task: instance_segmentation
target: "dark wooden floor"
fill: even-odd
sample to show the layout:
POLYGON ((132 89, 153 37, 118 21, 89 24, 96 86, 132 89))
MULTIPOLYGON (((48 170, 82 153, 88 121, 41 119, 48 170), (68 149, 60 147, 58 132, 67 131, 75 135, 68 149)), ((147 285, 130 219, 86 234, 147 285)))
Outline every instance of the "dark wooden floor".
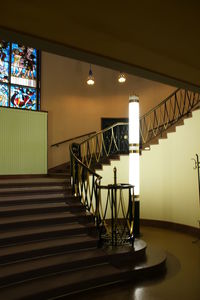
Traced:
POLYGON ((165 249, 167 252, 167 274, 160 278, 136 283, 121 284, 114 287, 112 287, 101 289, 97 292, 88 292, 87 295, 80 295, 75 297, 76 300, 121 300, 190 300, 200 300, 200 242, 194 243, 195 238, 185 234, 164 229, 160 229, 151 227, 142 227, 141 231, 143 235, 142 238, 146 241, 148 245, 153 245, 165 249))

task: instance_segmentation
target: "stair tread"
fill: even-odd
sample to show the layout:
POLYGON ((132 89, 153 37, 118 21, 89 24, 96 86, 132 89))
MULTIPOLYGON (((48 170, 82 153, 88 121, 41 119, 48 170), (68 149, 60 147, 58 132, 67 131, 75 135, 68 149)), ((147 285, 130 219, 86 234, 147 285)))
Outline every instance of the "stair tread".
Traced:
MULTIPOLYGON (((78 251, 74 251, 51 255, 39 257, 37 260, 31 258, 26 261, 20 260, 15 263, 2 265, 0 269, 0 282, 5 276, 9 276, 13 274, 18 274, 22 272, 26 272, 28 271, 40 269, 48 267, 52 267, 63 264, 68 265, 69 269, 72 269, 72 263, 79 262, 85 260, 91 260, 95 258, 100 258, 104 259, 104 262, 108 260, 109 256, 115 255, 121 253, 122 255, 121 249, 118 253, 117 249, 114 251, 110 249, 112 251, 105 250, 95 247, 91 249, 79 249, 78 251)), ((138 262, 134 265, 134 269, 137 270, 150 266, 154 264, 157 257, 164 255, 158 249, 156 252, 154 248, 155 253, 153 257, 150 261, 143 260, 138 262)), ((135 245, 134 247, 135 251, 140 251, 141 247, 146 246, 145 242, 141 240, 136 239, 135 245)), ((147 257, 152 256, 151 251, 147 250, 147 257)), ((127 253, 128 248, 124 249, 124 253, 127 253)), ((97 262, 102 263, 102 259, 97 262)), ((88 237, 84 238, 88 241, 88 237)))
POLYGON ((9 205, 7 206, 14 205, 22 205, 23 202, 24 206, 27 202, 27 204, 42 203, 51 203, 55 201, 55 203, 60 202, 62 203, 63 202, 65 203, 71 200, 75 203, 73 204, 74 206, 77 202, 81 203, 80 202, 78 198, 71 194, 59 194, 59 196, 57 196, 54 194, 52 194, 48 195, 34 195, 33 197, 29 195, 28 195, 25 197, 22 196, 0 197, 0 206, 2 205, 4 206, 9 205))
POLYGON ((38 270, 44 268, 51 267, 64 264, 68 264, 73 265, 71 264, 76 263, 83 260, 90 260, 96 258, 101 258, 106 257, 106 253, 101 250, 96 248, 94 249, 80 250, 77 252, 66 253, 62 254, 44 257, 38 258, 37 260, 33 259, 28 261, 20 261, 13 264, 12 264, 1 266, 0 273, 0 280, 7 276, 11 276, 12 275, 30 271, 38 270))
POLYGON ((71 205, 64 203, 43 203, 39 204, 34 204, 18 205, 14 205, 6 207, 0 207, 0 213, 3 212, 19 211, 23 211, 31 209, 49 208, 55 207, 56 208, 61 207, 66 208, 64 207, 68 207, 71 205))
POLYGON ((40 214, 28 215, 16 216, 8 217, 4 217, 0 219, 0 225, 6 224, 10 224, 19 222, 32 221, 46 220, 66 218, 75 217, 79 218, 83 216, 87 216, 85 212, 74 213, 67 211, 63 211, 65 212, 53 213, 40 214))
POLYGON ((90 224, 81 224, 77 222, 73 222, 73 223, 60 224, 43 226, 42 227, 38 226, 27 228, 20 229, 16 230, 12 230, 5 232, 1 232, 0 236, 0 240, 3 239, 9 238, 13 238, 13 239, 17 237, 22 236, 32 235, 40 233, 42 234, 47 233, 61 231, 77 229, 81 228, 85 228, 95 226, 90 224))
POLYGON ((45 183, 51 183, 53 182, 64 183, 70 179, 68 178, 63 178, 53 177, 53 174, 51 177, 45 176, 47 177, 43 177, 27 178, 23 178, 25 177, 20 178, 20 176, 17 178, 6 178, 4 179, 0 178, 0 184, 30 184, 45 183))
MULTIPOLYGON (((44 194, 40 194, 24 195, 14 195, 4 196, 0 196, 0 204, 1 202, 1 201, 6 200, 8 200, 6 201, 17 199, 15 200, 20 200, 25 199, 23 200, 36 199, 40 199, 57 198, 66 198, 67 196, 64 192, 62 193, 44 194)), ((68 196, 70 196, 69 194, 68 196)))
MULTIPOLYGON (((81 283, 90 282, 90 281, 94 282, 106 277, 113 276, 121 274, 120 270, 110 265, 106 264, 101 264, 103 265, 98 265, 94 267, 90 267, 89 269, 78 270, 63 274, 59 274, 51 276, 44 278, 37 279, 17 286, 12 287, 12 296, 9 290, 5 288, 1 289, 0 294, 2 299, 20 299, 27 298, 31 297, 31 299, 35 299, 39 293, 43 293, 47 292, 50 293, 54 290, 68 287, 77 285, 77 290, 81 283)), ((45 297, 44 295, 44 299, 48 299, 45 297)))
POLYGON ((8 192, 1 192, 0 195, 0 199, 5 196, 5 197, 14 196, 14 197, 19 195, 20 196, 24 197, 27 193, 27 195, 35 196, 33 195, 39 196, 44 194, 45 195, 49 195, 54 194, 61 193, 65 195, 66 194, 70 194, 72 190, 71 187, 67 187, 69 188, 61 189, 46 189, 41 190, 39 189, 31 190, 29 191, 28 189, 26 190, 11 191, 11 190, 8 192))
POLYGON ((72 236, 66 236, 62 238, 58 238, 42 241, 36 241, 18 245, 12 246, 10 246, 0 247, 0 258, 3 256, 25 252, 32 251, 39 249, 43 249, 44 250, 51 247, 56 247, 64 245, 68 245, 75 244, 83 242, 97 241, 97 238, 89 235, 87 234, 78 234, 80 235, 72 236))
POLYGON ((60 185, 52 185, 50 186, 30 186, 12 187, 13 186, 5 187, 1 187, 0 185, 0 195, 6 193, 10 194, 11 193, 24 193, 29 192, 27 193, 36 192, 52 191, 56 190, 60 191, 61 190, 63 191, 71 189, 71 187, 70 186, 60 185))
POLYGON ((8 182, 10 181, 3 182, 1 179, 0 182, 0 188, 15 188, 32 187, 43 187, 60 186, 70 186, 70 179, 63 181, 57 181, 41 182, 35 181, 37 182, 8 182))

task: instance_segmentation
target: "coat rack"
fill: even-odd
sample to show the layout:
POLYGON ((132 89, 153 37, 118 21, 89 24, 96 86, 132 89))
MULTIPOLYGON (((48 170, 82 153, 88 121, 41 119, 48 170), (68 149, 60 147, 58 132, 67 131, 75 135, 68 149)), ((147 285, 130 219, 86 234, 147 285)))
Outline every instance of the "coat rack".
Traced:
MULTIPOLYGON (((194 170, 197 169, 198 178, 198 182, 199 196, 199 207, 200 205, 200 166, 199 157, 197 153, 196 155, 196 159, 192 158, 192 161, 193 159, 195 164, 193 168, 194 170)), ((199 241, 200 239, 200 235, 197 240, 193 241, 193 243, 195 243, 199 241)), ((198 220, 199 224, 199 228, 200 226, 200 220, 198 220)))

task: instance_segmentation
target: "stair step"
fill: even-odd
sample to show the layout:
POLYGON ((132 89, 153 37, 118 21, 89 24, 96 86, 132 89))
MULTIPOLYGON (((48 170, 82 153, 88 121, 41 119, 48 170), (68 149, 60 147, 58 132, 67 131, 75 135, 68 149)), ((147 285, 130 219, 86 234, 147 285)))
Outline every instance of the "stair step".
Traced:
POLYGON ((72 191, 71 186, 52 186, 44 187, 40 186, 42 187, 21 187, 11 188, 13 187, 7 188, 0 188, 0 197, 5 196, 9 196, 13 194, 16 195, 23 195, 27 193, 28 194, 40 194, 38 195, 45 193, 49 194, 56 193, 71 193, 72 191))
POLYGON ((60 253, 71 251, 77 251, 81 249, 96 248, 98 241, 97 237, 90 236, 86 234, 78 234, 80 235, 62 237, 49 240, 41 241, 30 242, 25 244, 16 245, 12 246, 0 247, 0 264, 11 264, 14 262, 21 260, 26 260, 39 257, 50 255, 54 255, 60 253))
POLYGON ((18 267, 18 263, 15 265, 2 266, 3 273, 8 281, 5 280, 1 274, 2 284, 8 284, 0 288, 0 295, 1 299, 11 300, 34 299, 41 300, 54 299, 64 299, 68 296, 79 293, 83 291, 113 284, 136 278, 136 280, 148 278, 159 274, 165 270, 166 254, 161 250, 151 247, 147 247, 146 259, 132 264, 125 266, 121 268, 109 264, 106 257, 96 249, 84 251, 69 253, 69 255, 62 255, 41 259, 41 265, 33 261, 29 261, 20 265, 20 270, 18 267), (32 275, 32 279, 27 277, 32 275), (72 266, 68 265, 68 261, 72 266), (55 273, 51 273, 54 269, 55 273), (22 281, 19 283, 20 277, 22 281))
POLYGON ((64 212, 41 214, 25 215, 21 216, 1 217, 0 220, 0 230, 9 230, 13 228, 18 228, 26 226, 38 226, 54 224, 69 223, 77 221, 82 222, 88 222, 93 220, 92 215, 88 215, 84 212, 73 213, 68 211, 64 211, 64 212))
POLYGON ((80 224, 76 222, 73 223, 62 224, 56 225, 52 225, 39 227, 23 228, 23 230, 17 230, 13 231, 1 232, 0 237, 0 246, 10 245, 14 245, 19 243, 23 243, 32 241, 41 240, 45 240, 60 237, 72 235, 76 235, 84 233, 93 233, 95 228, 93 224, 87 223, 89 224, 80 224))
POLYGON ((19 285, 13 286, 11 290, 5 288, 1 289, 0 293, 1 299, 11 300, 22 299, 32 299, 43 300, 55 297, 65 293, 71 293, 74 291, 89 288, 100 285, 105 284, 108 282, 114 282, 121 279, 121 274, 120 270, 110 265, 106 264, 102 264, 94 267, 86 268, 88 269, 79 270, 38 279, 19 285))
POLYGON ((0 207, 0 217, 15 216, 25 215, 34 214, 39 214, 51 212, 62 212, 70 209, 70 205, 65 203, 44 203, 40 204, 33 204, 19 205, 13 206, 15 205, 4 207, 5 206, 0 207))
POLYGON ((10 285, 10 284, 22 281, 26 281, 43 276, 53 274, 51 273, 65 272, 74 269, 84 268, 93 265, 101 264, 107 262, 107 256, 105 252, 99 249, 88 249, 84 250, 81 250, 77 252, 66 253, 57 255, 38 258, 37 260, 32 260, 21 262, 21 261, 14 264, 7 265, 1 266, 0 279, 0 286, 4 285, 10 285))
POLYGON ((0 186, 0 197, 5 194, 16 194, 33 193, 43 193, 47 192, 51 193, 52 191, 61 192, 65 192, 67 189, 67 191, 72 188, 70 187, 68 187, 62 184, 63 185, 58 185, 42 186, 36 185, 38 186, 29 186, 31 185, 25 186, 21 186, 15 187, 8 185, 7 187, 3 186, 5 187, 0 186))
POLYGON ((48 195, 30 195, 18 196, 8 196, 0 197, 0 206, 20 205, 46 203, 64 203, 69 201, 70 200, 75 204, 73 205, 77 204, 78 206, 79 198, 72 195, 56 194, 50 194, 48 195))
POLYGON ((7 189, 22 188, 35 188, 33 187, 42 188, 40 187, 47 189, 48 187, 51 188, 54 186, 57 187, 63 187, 70 186, 70 180, 61 181, 57 181, 41 182, 21 182, 12 182, 4 181, 0 180, 0 189, 7 188, 7 189))
POLYGON ((53 182, 60 183, 64 183, 70 179, 70 174, 68 174, 65 178, 61 178, 56 174, 54 177, 52 173, 52 175, 47 175, 39 177, 37 176, 31 177, 33 176, 26 177, 18 175, 19 176, 0 176, 0 184, 31 184, 33 183, 38 184, 42 183, 40 184, 46 183, 47 184, 53 182))
POLYGON ((2 201, 9 200, 7 201, 15 199, 17 199, 15 200, 20 199, 28 199, 26 200, 31 199, 29 200, 34 199, 42 199, 55 198, 59 197, 57 198, 64 198, 69 195, 67 195, 64 193, 57 192, 52 194, 51 193, 47 194, 49 193, 43 194, 30 194, 32 195, 27 194, 23 195, 24 194, 20 195, 12 195, 6 196, 4 195, 0 197, 0 204, 2 201))

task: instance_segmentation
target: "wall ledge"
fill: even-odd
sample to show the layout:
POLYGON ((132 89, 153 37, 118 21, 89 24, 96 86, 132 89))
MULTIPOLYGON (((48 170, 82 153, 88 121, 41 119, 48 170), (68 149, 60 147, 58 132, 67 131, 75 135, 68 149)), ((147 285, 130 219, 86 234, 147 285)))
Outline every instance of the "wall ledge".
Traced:
MULTIPOLYGON (((189 234, 193 236, 198 237, 200 238, 200 227, 194 227, 187 225, 176 223, 171 222, 167 221, 158 220, 144 219, 140 219, 140 224, 144 226, 149 226, 163 228, 172 230, 177 231, 184 233, 189 234)), ((200 223, 200 220, 199 221, 200 223)))

